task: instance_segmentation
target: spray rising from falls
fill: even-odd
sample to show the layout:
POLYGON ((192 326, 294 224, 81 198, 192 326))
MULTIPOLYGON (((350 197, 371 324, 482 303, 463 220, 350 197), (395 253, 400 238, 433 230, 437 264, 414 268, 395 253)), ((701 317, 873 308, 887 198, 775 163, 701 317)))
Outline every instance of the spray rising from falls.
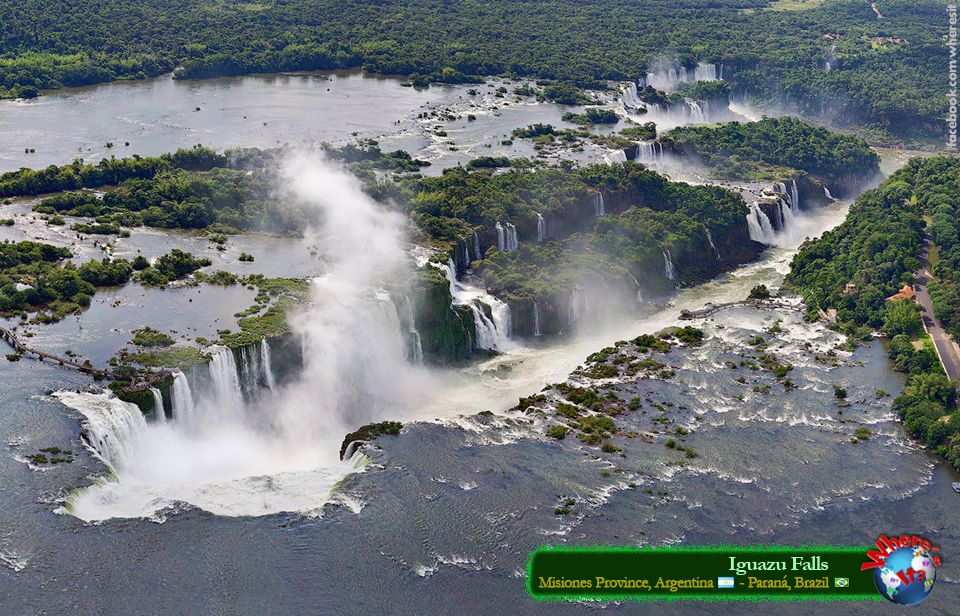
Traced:
POLYGON ((374 420, 400 418, 429 387, 422 381, 427 375, 407 360, 414 332, 404 326, 386 284, 410 278, 402 240, 406 223, 400 216, 381 209, 364 195, 356 179, 315 159, 299 158, 288 163, 286 182, 298 200, 315 207, 324 224, 305 240, 323 248, 327 272, 313 282, 313 299, 291 323, 302 343, 303 365, 299 380, 279 385, 274 375, 270 345, 263 342, 237 350, 223 349, 208 362, 174 374, 171 390, 172 420, 147 422, 138 408, 107 394, 60 392, 61 402, 82 412, 89 445, 115 473, 71 494, 65 510, 85 520, 119 517, 164 517, 170 508, 181 509, 183 503, 222 515, 263 515, 289 510, 313 515, 329 502, 357 505, 334 489, 345 474, 361 469, 365 459, 360 453, 343 463, 338 456, 342 435, 374 420))

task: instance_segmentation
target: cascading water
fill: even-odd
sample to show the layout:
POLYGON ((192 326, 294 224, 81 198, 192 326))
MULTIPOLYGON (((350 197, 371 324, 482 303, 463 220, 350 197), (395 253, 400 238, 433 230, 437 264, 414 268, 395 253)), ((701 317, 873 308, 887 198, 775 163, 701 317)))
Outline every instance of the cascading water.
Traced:
POLYGON ((623 150, 617 149, 610 152, 604 155, 604 160, 606 164, 617 164, 627 162, 626 154, 623 150))
POLYGON ((473 235, 474 250, 475 260, 481 260, 482 258, 481 254, 479 241, 478 234, 475 232, 473 235))
POLYGON ((144 433, 149 428, 138 407, 130 403, 123 402, 109 394, 91 394, 62 391, 54 394, 60 401, 69 407, 81 410, 87 418, 84 422, 85 438, 95 452, 115 473, 119 473, 135 464, 144 433))
POLYGON ((687 103, 690 109, 691 121, 695 124, 701 124, 705 123, 705 116, 703 111, 700 105, 697 101, 692 100, 688 100, 687 103))
POLYGON ((829 190, 825 184, 823 188, 826 198, 834 201, 837 199, 833 198, 829 190))
POLYGON ((831 63, 828 61, 825 62, 825 66, 824 68, 825 72, 830 72, 831 70, 831 63))
POLYGON ((475 329, 473 337, 473 344, 478 348, 502 352, 515 348, 515 344, 510 338, 512 325, 509 305, 480 289, 465 284, 457 280, 455 270, 449 261, 447 267, 443 268, 435 264, 449 281, 453 305, 470 307, 474 316, 475 329), (481 303, 490 309, 491 318, 484 312, 481 303))
POLYGON ((261 363, 264 379, 267 385, 272 392, 276 389, 276 383, 272 368, 272 361, 270 347, 265 337, 261 341, 261 363))
POLYGON ((717 80, 716 65, 710 64, 698 64, 695 70, 695 80, 699 81, 704 80, 717 80))
POLYGON ((720 254, 714 242, 710 228, 706 228, 706 233, 709 244, 714 252, 716 256, 717 260, 720 260, 720 254))
POLYGON ((235 418, 243 415, 245 407, 238 370, 232 349, 225 349, 213 355, 210 365, 210 374, 213 388, 218 404, 218 410, 222 416, 235 418))
POLYGON ((498 249, 502 252, 512 251, 518 248, 518 241, 516 229, 514 225, 510 223, 507 223, 505 228, 500 222, 497 222, 495 227, 498 235, 498 249))
POLYGON ((154 412, 157 423, 165 423, 166 419, 163 403, 163 398, 160 390, 151 386, 150 390, 153 396, 154 404, 154 412))
POLYGON ((424 360, 422 346, 422 342, 420 334, 416 327, 412 306, 408 296, 404 296, 404 301, 405 315, 408 326, 408 332, 411 336, 413 340, 411 351, 411 359, 415 364, 422 365, 424 360))
POLYGON ((175 421, 186 423, 193 412, 195 407, 194 398, 187 378, 183 373, 178 371, 174 375, 174 380, 171 392, 171 401, 173 417, 175 421))
POLYGON ((662 144, 656 141, 638 143, 634 161, 648 165, 655 164, 662 156, 662 144))
POLYGON ((467 245, 465 240, 463 250, 464 268, 469 267, 471 260, 470 261, 469 251, 467 245))
POLYGON ((538 243, 542 243, 546 238, 546 225, 544 217, 540 213, 536 213, 537 219, 537 239, 538 243))
POLYGON ((676 278, 676 274, 673 262, 672 261, 672 255, 670 250, 667 250, 661 254, 663 254, 665 266, 665 275, 668 280, 674 281, 676 278))
POLYGON ((568 307, 568 316, 567 320, 568 324, 572 324, 578 321, 581 317, 581 299, 579 291, 576 289, 572 289, 568 307))
POLYGON ((771 245, 774 243, 776 234, 767 214, 761 209, 758 203, 754 202, 749 204, 750 211, 747 216, 747 220, 750 237, 750 239, 764 244, 771 245))
POLYGON ((604 199, 602 192, 597 192, 594 197, 594 212, 596 217, 601 217, 605 215, 604 199))
POLYGON ((639 109, 643 104, 639 98, 639 94, 637 88, 637 84, 633 82, 629 82, 622 91, 620 101, 625 109, 639 109))
POLYGON ((652 72, 648 72, 641 81, 641 87, 651 86, 662 91, 673 91, 682 83, 705 80, 722 80, 722 64, 718 65, 703 63, 699 63, 692 72, 681 66, 678 70, 674 68, 659 68, 652 72))
POLYGON ((541 327, 541 320, 540 307, 538 302, 534 301, 533 305, 534 319, 534 336, 538 337, 543 335, 541 327))

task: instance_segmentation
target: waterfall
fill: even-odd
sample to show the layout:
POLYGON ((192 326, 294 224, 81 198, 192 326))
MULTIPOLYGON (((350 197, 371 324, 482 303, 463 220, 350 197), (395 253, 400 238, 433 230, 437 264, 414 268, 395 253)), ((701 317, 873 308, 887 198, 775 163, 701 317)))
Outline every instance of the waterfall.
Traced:
POLYGON ((505 252, 517 249, 518 243, 517 234, 515 226, 508 222, 504 228, 500 222, 496 222, 496 227, 498 238, 498 248, 501 252, 505 252))
POLYGON ((829 190, 826 185, 823 185, 823 188, 825 196, 829 199, 834 201, 837 200, 833 198, 829 190))
POLYGON ((662 156, 662 144, 656 141, 652 141, 650 142, 642 142, 637 144, 637 149, 634 161, 646 164, 648 166, 657 162, 662 156))
POLYGON ((239 375, 239 381, 244 392, 250 393, 256 390, 260 383, 262 375, 262 364, 259 349, 244 346, 239 349, 240 358, 239 375))
MULTIPOLYGON (((795 179, 792 182, 790 192, 787 191, 787 187, 785 183, 775 183, 774 188, 775 192, 782 194, 788 203, 791 214, 791 217, 799 213, 799 206, 800 204, 797 185, 795 179)), ((786 227, 787 220, 781 216, 780 223, 781 231, 786 227)))
POLYGON ((699 105, 697 101, 692 100, 688 100, 687 103, 689 107, 691 115, 691 121, 695 124, 701 124, 705 123, 705 117, 700 105, 699 105))
POLYGON ((568 324, 572 324, 578 321, 581 317, 581 298, 578 289, 572 289, 568 309, 568 319, 567 317, 568 324))
POLYGON ((450 282, 450 287, 453 305, 470 307, 474 314, 475 330, 472 339, 476 341, 476 347, 489 350, 493 350, 502 352, 514 347, 514 343, 510 339, 512 325, 509 305, 484 291, 457 281, 452 261, 448 261, 447 267, 440 269, 450 282), (490 308, 492 319, 483 312, 479 304, 484 304, 490 308))
POLYGON ((642 102, 640 101, 636 83, 631 82, 626 85, 626 87, 621 94, 620 101, 625 109, 636 109, 642 106, 642 102))
POLYGON ((768 216, 762 210, 757 202, 749 203, 750 211, 747 216, 747 220, 750 238, 752 240, 769 245, 774 243, 775 233, 768 216))
POLYGON ((670 250, 666 250, 666 251, 662 253, 664 257, 665 267, 665 274, 667 279, 673 281, 676 279, 676 274, 670 250))
POLYGON ((404 296, 404 300, 405 316, 407 321, 408 331, 412 338, 413 342, 411 350, 412 360, 414 364, 423 365, 423 358, 422 341, 418 330, 417 330, 411 302, 408 296, 404 296))
POLYGON ((244 401, 235 358, 232 350, 228 348, 214 355, 209 365, 211 378, 216 398, 221 411, 233 416, 242 415, 244 410, 244 401))
POLYGON ((707 227, 706 233, 709 243, 711 247, 715 253, 718 261, 720 259, 720 254, 713 240, 711 230, 707 227))
POLYGON ((134 461, 145 431, 147 430, 147 424, 141 411, 136 405, 119 400, 108 393, 100 394, 79 393, 62 391, 54 394, 63 404, 80 411, 85 415, 84 426, 87 440, 105 462, 116 472, 120 472, 134 461))
POLYGON ((537 219, 537 239, 538 243, 542 243, 546 238, 546 225, 545 220, 540 213, 536 213, 537 219))
POLYGON ((623 150, 619 149, 618 150, 614 150, 604 155, 604 160, 606 164, 617 164, 622 163, 627 161, 626 155, 623 150))
POLYGON ((497 300, 491 303, 477 299, 470 303, 475 322, 475 343, 477 348, 496 351, 505 351, 512 347, 509 337, 510 321, 509 308, 505 303, 497 300), (491 317, 487 316, 484 306, 490 309, 491 317))
POLYGON ((682 66, 678 69, 673 68, 665 69, 661 68, 647 73, 641 81, 641 87, 651 86, 661 91, 673 91, 681 83, 705 80, 722 80, 722 64, 717 65, 704 63, 700 63, 691 71, 682 66))
POLYGON ((154 387, 150 387, 150 390, 153 395, 155 414, 157 423, 166 423, 166 418, 163 403, 163 398, 160 390, 154 387))
POLYGON ((471 261, 469 254, 468 246, 467 245, 466 240, 464 240, 463 251, 464 267, 465 269, 470 265, 471 261))
POLYGON ((194 400, 188 380, 184 374, 178 371, 174 376, 174 380, 171 393, 173 417, 177 422, 184 422, 192 414, 194 407, 194 400))
POLYGON ((695 70, 695 81, 706 80, 717 80, 717 76, 716 65, 710 64, 704 64, 700 63, 695 70))
POLYGON ((605 215, 604 201, 602 192, 597 192, 594 197, 594 212, 596 217, 600 217, 605 215))
POLYGON ((261 341, 261 364, 264 379, 268 387, 273 391, 275 390, 276 386, 275 378, 272 369, 270 347, 265 337, 261 341))
POLYGON ((482 260, 481 254, 479 240, 477 233, 475 232, 473 235, 474 248, 475 258, 477 260, 482 260))
POLYGON ((538 337, 543 335, 541 328, 541 322, 540 307, 538 302, 534 301, 533 307, 534 313, 534 336, 538 337))
POLYGON ((826 63, 825 61, 825 72, 830 72, 831 68, 831 64, 828 60, 826 63))

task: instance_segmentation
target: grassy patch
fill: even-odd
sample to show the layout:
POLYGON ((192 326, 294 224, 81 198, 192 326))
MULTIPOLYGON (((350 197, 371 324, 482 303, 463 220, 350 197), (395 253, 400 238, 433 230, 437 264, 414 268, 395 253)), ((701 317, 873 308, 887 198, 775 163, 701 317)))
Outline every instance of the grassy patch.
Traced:
POLYGON ((138 354, 132 359, 137 363, 146 367, 154 367, 181 368, 191 365, 207 363, 211 360, 209 355, 202 353, 199 349, 192 347, 178 348, 153 351, 138 354))
POLYGON ((765 10, 778 11, 802 11, 812 9, 817 7, 824 3, 825 0, 778 0, 765 10))

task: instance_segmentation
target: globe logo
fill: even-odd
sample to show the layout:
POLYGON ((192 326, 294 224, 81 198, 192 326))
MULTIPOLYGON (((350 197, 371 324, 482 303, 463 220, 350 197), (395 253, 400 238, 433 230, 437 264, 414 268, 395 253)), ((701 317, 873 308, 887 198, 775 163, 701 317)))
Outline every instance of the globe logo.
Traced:
POLYGON ((934 560, 926 550, 919 546, 906 545, 890 553, 884 565, 874 569, 874 578, 878 590, 888 600, 900 605, 916 604, 925 598, 932 589, 935 581, 936 571, 934 560))

